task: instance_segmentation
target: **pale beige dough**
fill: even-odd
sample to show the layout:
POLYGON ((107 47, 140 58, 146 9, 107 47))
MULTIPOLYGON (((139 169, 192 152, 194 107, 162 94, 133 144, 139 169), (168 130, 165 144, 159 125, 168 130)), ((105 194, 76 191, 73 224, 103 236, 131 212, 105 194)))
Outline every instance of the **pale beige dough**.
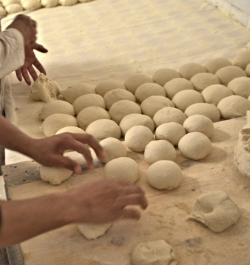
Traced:
POLYGON ((18 3, 14 3, 14 4, 9 5, 5 7, 6 10, 8 14, 11 14, 23 11, 23 7, 19 4, 18 3))
POLYGON ((0 15, 1 17, 5 16, 7 12, 6 11, 3 7, 0 6, 0 15))
POLYGON ((46 8, 50 8, 54 7, 58 5, 58 0, 42 0, 41 2, 42 6, 46 8))
POLYGON ((168 82, 164 85, 164 88, 166 92, 167 98, 168 96, 171 100, 178 92, 185 90, 194 90, 194 86, 193 86, 192 82, 184 78, 175 78, 168 82))
POLYGON ((201 92, 207 87, 211 85, 218 84, 220 84, 220 82, 219 78, 215 75, 211 73, 198 73, 192 77, 190 81, 193 83, 195 90, 201 92))
POLYGON ((224 58, 217 58, 213 59, 205 63, 204 66, 207 70, 209 72, 213 74, 214 74, 220 69, 227 66, 231 66, 232 64, 228 59, 224 58))
POLYGON ((109 229, 112 225, 112 223, 99 224, 95 224, 81 223, 82 224, 78 224, 77 226, 80 232, 83 236, 89 240, 98 238, 99 237, 105 234, 109 229))
POLYGON ((220 79, 221 84, 227 86, 229 82, 236 78, 246 76, 246 72, 239 67, 235 66, 227 66, 218 70, 215 75, 220 79))
POLYGON ((125 80, 124 84, 127 90, 134 94, 135 94, 136 89, 141 85, 145 83, 154 83, 151 77, 147 76, 148 75, 136 73, 131 75, 125 80))
POLYGON ((64 6, 70 6, 74 5, 79 1, 77 0, 59 0, 59 3, 64 6))
POLYGON ((3 2, 2 0, 2 4, 5 8, 6 7, 12 4, 20 4, 20 1, 18 0, 4 0, 3 2))
POLYGON ((237 95, 242 96, 242 97, 247 98, 249 97, 250 93, 250 78, 246 77, 239 77, 234 79, 228 83, 228 88, 230 88, 236 96, 237 95))
POLYGON ((179 78, 181 77, 179 73, 176 70, 169 68, 158 69, 153 75, 152 78, 154 82, 162 86, 163 86, 169 81, 175 78, 179 78))
POLYGON ((147 83, 140 85, 136 90, 135 92, 135 96, 138 102, 142 103, 144 100, 152 96, 166 96, 166 93, 163 87, 157 84, 153 83, 147 83))
POLYGON ((77 134, 81 133, 85 134, 86 132, 80 128, 79 127, 71 126, 68 126, 64 127, 59 130, 55 133, 55 135, 63 133, 77 133, 77 134))
POLYGON ((179 72, 182 77, 187 79, 189 80, 195 75, 199 73, 206 73, 207 71, 205 67, 199 64, 195 63, 188 63, 180 67, 179 72))
POLYGON ((245 70, 246 73, 249 78, 250 76, 250 64, 248 64, 245 70))
POLYGON ((29 0, 22 2, 22 5, 25 10, 36 10, 41 8, 41 2, 38 0, 29 0))
POLYGON ((242 50, 242 51, 238 53, 234 59, 233 63, 234 65, 239 67, 243 69, 244 70, 245 70, 247 66, 250 62, 250 51, 249 49, 246 49, 242 50))
POLYGON ((124 84, 123 83, 116 80, 109 80, 101 82, 95 87, 95 89, 96 93, 102 96, 103 98, 105 94, 111 90, 119 88, 120 89, 126 89, 124 84))

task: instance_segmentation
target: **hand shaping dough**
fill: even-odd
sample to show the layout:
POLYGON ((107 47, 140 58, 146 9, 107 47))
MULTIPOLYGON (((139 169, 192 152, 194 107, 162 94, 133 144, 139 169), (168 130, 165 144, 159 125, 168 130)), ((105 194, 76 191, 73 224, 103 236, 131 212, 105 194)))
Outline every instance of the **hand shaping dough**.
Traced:
POLYGON ((246 49, 238 53, 234 59, 234 65, 239 67, 243 69, 244 70, 245 70, 247 66, 250 62, 250 50, 246 49))
POLYGON ((205 67, 199 64, 195 63, 189 63, 180 67, 179 72, 182 77, 187 79, 189 80, 195 75, 199 73, 206 73, 207 71, 205 67))
POLYGON ((144 100, 152 96, 166 96, 166 93, 163 87, 157 84, 153 83, 147 83, 140 85, 136 90, 135 92, 135 96, 138 102, 142 103, 144 100))
POLYGON ((42 6, 46 8, 50 8, 54 7, 58 5, 58 0, 42 0, 41 2, 42 6))
POLYGON ((231 66, 232 64, 228 59, 224 58, 217 58, 213 59, 205 63, 204 66, 207 70, 209 72, 213 74, 214 74, 220 69, 227 66, 231 66))
POLYGON ((124 84, 127 90, 134 94, 135 94, 136 89, 141 85, 145 83, 154 83, 152 79, 148 76, 143 74, 132 74, 125 80, 124 84))
POLYGON ((23 11, 23 7, 19 4, 18 3, 14 3, 14 4, 9 5, 5 7, 6 10, 8 14, 11 14, 23 11))
POLYGON ((190 81, 192 82, 194 86, 197 91, 201 92, 207 87, 211 85, 218 84, 220 84, 220 80, 219 79, 216 75, 209 73, 198 73, 192 77, 190 81))
POLYGON ((248 98, 250 94, 250 78, 246 77, 239 77, 234 79, 228 83, 228 88, 230 88, 236 96, 237 95, 238 95, 245 98, 248 98))
POLYGON ((108 231, 112 224, 113 223, 97 224, 89 224, 81 223, 83 224, 78 224, 77 226, 82 235, 89 240, 98 238, 99 237, 103 235, 108 231))
POLYGON ((181 77, 179 73, 175 70, 170 68, 163 68, 165 69, 160 69, 158 70, 154 73, 152 78, 154 82, 160 85, 160 86, 164 86, 167 82, 175 78, 179 78, 181 77))
POLYGON ((106 80, 108 81, 104 81, 98 84, 95 88, 96 93, 102 96, 103 98, 105 94, 110 91, 114 89, 126 89, 123 83, 120 82, 115 80, 106 80))
POLYGON ((164 85, 164 88, 166 92, 167 98, 168 96, 171 100, 178 92, 185 90, 194 90, 194 86, 193 86, 192 82, 184 78, 175 78, 168 82, 164 85))
POLYGON ((216 76, 220 79, 220 81, 223 85, 227 86, 229 82, 236 78, 246 76, 246 72, 239 67, 235 66, 227 66, 220 69, 216 72, 216 76))

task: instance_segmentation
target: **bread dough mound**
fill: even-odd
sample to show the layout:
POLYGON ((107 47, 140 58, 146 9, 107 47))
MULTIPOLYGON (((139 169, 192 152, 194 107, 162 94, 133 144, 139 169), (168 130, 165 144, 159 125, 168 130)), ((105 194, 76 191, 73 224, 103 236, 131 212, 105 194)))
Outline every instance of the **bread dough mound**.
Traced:
POLYGON ((132 258, 132 264, 135 265, 177 265, 176 257, 173 251, 172 247, 163 240, 159 240, 157 241, 153 241, 145 243, 141 243, 133 250, 131 258, 132 258))
POLYGON ((137 125, 129 129, 125 135, 125 143, 128 148, 135 152, 143 152, 148 143, 154 140, 154 136, 151 130, 147 127, 141 125, 137 125))
POLYGON ((209 72, 213 74, 214 74, 220 69, 227 66, 231 66, 232 64, 228 59, 224 58, 217 58, 213 59, 205 63, 204 66, 207 70, 209 72))
POLYGON ((184 78, 175 78, 168 82, 164 85, 164 88, 166 92, 167 98, 168 96, 171 100, 178 92, 185 90, 194 90, 194 86, 193 86, 192 82, 184 78))
POLYGON ((227 87, 223 85, 219 85, 212 85, 204 89, 201 94, 202 94, 203 98, 206 103, 209 103, 214 105, 217 106, 218 104, 223 98, 233 95, 233 94, 232 90, 227 87))
POLYGON ((107 155, 103 158, 99 158, 100 161, 105 164, 114 159, 121 157, 125 157, 127 156, 127 152, 126 148, 123 143, 119 140, 115 138, 110 137, 101 141, 100 144, 106 154, 107 155))
POLYGON ((239 67, 243 69, 244 70, 245 70, 247 66, 250 62, 250 51, 249 49, 245 49, 238 53, 234 59, 234 65, 239 67))
POLYGON ((73 102, 73 106, 76 113, 78 115, 79 112, 84 109, 88 107, 95 106, 105 109, 106 109, 106 104, 104 100, 100 95, 96 94, 87 94, 79 97, 73 102))
POLYGON ((90 107, 88 107, 82 110, 77 116, 77 120, 79 127, 83 129, 85 131, 89 124, 97 120, 102 119, 111 119, 110 116, 107 111, 102 108, 94 106, 90 107))
POLYGON ((198 198, 194 206, 193 212, 190 214, 189 219, 201 222, 214 232, 221 232, 233 225, 237 223, 239 219, 241 214, 239 209, 237 205, 233 202, 227 194, 221 191, 214 191, 201 196, 198 198))
POLYGON ((246 111, 249 110, 250 110, 250 101, 240 96, 236 95, 232 95, 221 100, 217 106, 220 111, 222 118, 226 119, 230 119, 244 116, 246 115, 246 111))
POLYGON ((176 163, 172 161, 163 160, 161 161, 156 162, 149 167, 147 171, 147 179, 149 184, 153 187, 157 189, 162 189, 171 190, 179 186, 182 180, 182 172, 180 168, 176 163))
POLYGON ((0 6, 0 15, 1 17, 5 16, 7 12, 6 11, 3 7, 0 6))
POLYGON ((6 7, 12 4, 20 4, 20 1, 18 0, 4 0, 3 2, 2 0, 2 4, 5 8, 6 7))
POLYGON ((74 5, 79 1, 77 0, 59 0, 59 3, 63 6, 70 6, 74 5))
POLYGON ((55 134, 56 135, 64 133, 74 133, 78 134, 81 133, 85 134, 85 131, 78 127, 72 126, 67 126, 65 127, 64 127, 57 131, 55 134))
POLYGON ((126 115, 121 121, 120 123, 120 127, 122 132, 123 137, 124 136, 128 130, 134 126, 140 125, 148 127, 153 133, 155 128, 153 120, 149 117, 145 115, 133 113, 133 114, 126 115))
POLYGON ((55 100, 59 94, 61 90, 58 84, 50 79, 42 73, 41 73, 34 83, 33 83, 29 96, 32 100, 38 101, 49 102, 52 100, 55 100))
POLYGON ((166 96, 166 93, 163 87, 157 84, 151 83, 146 83, 141 85, 136 89, 135 96, 138 102, 142 103, 143 101, 149 97, 154 96, 166 96))
POLYGON ((120 157, 110 161, 106 164, 104 169, 105 177, 111 179, 115 179, 123 182, 130 183, 134 183, 139 179, 140 173, 139 167, 137 163, 137 162, 130 158, 126 157, 120 157))
POLYGON ((199 132, 204 134, 209 138, 213 135, 214 131, 214 126, 212 121, 208 117, 201 115, 192 115, 186 119, 183 125, 184 128, 186 129, 187 133, 195 132, 199 132))
POLYGON ((143 101, 141 105, 142 112, 146 115, 152 118, 154 118, 153 117, 157 111, 165 107, 175 107, 175 104, 169 99, 163 96, 150 96, 143 101))
POLYGON ((17 3, 13 3, 15 4, 11 4, 5 7, 6 10, 8 14, 11 14, 23 11, 23 7, 19 4, 17 3))
POLYGON ((108 81, 104 81, 98 84, 97 85, 95 88, 96 93, 102 96, 103 98, 105 94, 110 91, 114 89, 126 89, 124 84, 121 82, 114 80, 106 80, 108 81))
POLYGON ((234 79, 228 83, 228 88, 230 88, 233 92, 235 94, 241 96, 245 98, 248 98, 250 94, 250 78, 246 77, 239 77, 234 79))
POLYGON ((45 166, 41 166, 40 169, 40 175, 42 180, 48 182, 53 185, 59 185, 63 182, 69 179, 73 173, 73 171, 65 168, 49 167, 45 166))
POLYGON ((144 154, 144 158, 147 163, 152 164, 158 161, 163 160, 168 160, 175 161, 176 157, 176 151, 173 145, 169 142, 165 140, 160 140, 156 141, 152 141, 146 146, 144 154))
POLYGON ((107 119, 100 119, 95 121, 94 121, 87 127, 86 132, 87 133, 93 136, 99 141, 100 141, 109 137, 120 139, 121 135, 121 130, 119 126, 114 121, 107 119))
POLYGON ((246 76, 246 72, 239 67, 235 66, 227 66, 220 69, 216 72, 216 76, 220 79, 221 84, 227 86, 229 82, 236 78, 246 76))
POLYGON ((248 77, 250 77, 250 64, 248 64, 245 71, 248 77))
POLYGON ((109 110, 113 104, 121 100, 128 100, 134 102, 136 101, 135 96, 130 92, 124 89, 113 89, 105 94, 104 98, 106 105, 107 109, 109 110))
POLYGON ((133 113, 136 114, 141 114, 141 110, 140 106, 136 103, 128 100, 122 100, 113 104, 109 111, 109 113, 112 119, 113 119, 118 125, 124 117, 128 115, 133 113))
POLYGON ((136 73, 131 75, 125 80, 124 84, 127 90, 134 94, 135 94, 136 89, 141 85, 145 83, 154 83, 151 77, 148 76, 144 74, 140 74, 136 73))
POLYGON ((58 0, 42 0, 41 2, 42 6, 46 8, 50 8, 54 7, 58 5, 58 0))
POLYGON ((153 118, 153 120, 156 126, 157 127, 164 123, 174 122, 178 123, 182 125, 186 118, 187 118, 185 114, 180 110, 175 108, 169 107, 165 107, 156 112, 156 113, 153 118))
POLYGON ((210 154, 212 150, 212 145, 208 137, 202 133, 198 132, 193 132, 186 134, 179 142, 178 147, 181 154, 187 158, 195 160, 199 160, 204 158, 210 154))
POLYGON ((218 122, 220 119, 220 112, 218 108, 212 104, 206 103, 197 103, 190 106, 186 109, 185 113, 187 116, 187 117, 198 114, 201 115, 203 115, 211 119, 213 123, 214 122, 218 122))
POLYGON ((170 123, 165 123, 161 125, 157 128, 155 132, 155 136, 156 140, 164 140, 169 141, 172 145, 177 146, 180 140, 186 133, 185 129, 184 128, 181 124, 174 122, 168 122, 170 123))
POLYGON ((205 67, 199 64, 195 63, 189 63, 180 67, 179 72, 182 77, 187 79, 189 80, 195 75, 199 73, 206 73, 207 71, 205 67))
POLYGON ((189 106, 194 104, 197 103, 204 103, 202 95, 197 91, 193 90, 184 90, 182 91, 178 92, 173 98, 172 100, 177 108, 184 112, 189 106))
POLYGON ((95 224, 81 223, 83 224, 78 224, 77 226, 79 230, 84 237, 89 240, 98 238, 99 237, 103 235, 108 231, 112 224, 112 223, 99 224, 95 224))
POLYGON ((190 81, 192 82, 194 86, 197 91, 201 92, 207 87, 211 85, 218 84, 220 84, 220 80, 219 79, 216 75, 209 73, 198 73, 192 77, 190 81))
POLYGON ((41 2, 38 0, 28 0, 23 2, 22 1, 22 5, 25 10, 33 10, 33 11, 41 8, 41 2))
POLYGON ((175 70, 170 68, 163 68, 158 70, 154 73, 152 78, 154 82, 162 86, 163 86, 169 81, 175 78, 179 78, 181 77, 179 73, 175 70))

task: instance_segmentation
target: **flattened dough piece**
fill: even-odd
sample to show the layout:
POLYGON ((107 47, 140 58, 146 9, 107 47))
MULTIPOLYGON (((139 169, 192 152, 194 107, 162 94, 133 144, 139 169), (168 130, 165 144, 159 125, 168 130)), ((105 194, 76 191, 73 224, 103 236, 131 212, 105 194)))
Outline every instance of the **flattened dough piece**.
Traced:
POLYGON ((82 235, 89 240, 98 238, 99 237, 103 235, 108 231, 112 224, 113 223, 97 224, 93 224, 81 223, 83 224, 78 224, 77 226, 82 235))
POLYGON ((189 80, 195 75, 199 73, 206 73, 207 71, 205 67, 199 64, 195 63, 189 63, 180 67, 179 72, 182 77, 187 79, 189 80))
POLYGON ((136 89, 141 85, 145 83, 154 83, 154 82, 151 77, 148 76, 144 74, 140 74, 136 73, 131 75, 125 80, 124 84, 127 90, 134 94, 135 94, 136 89))
POLYGON ((224 67, 232 65, 232 64, 228 59, 224 58, 217 58, 213 59, 205 63, 204 65, 208 72, 212 73, 213 74, 214 74, 220 69, 224 67))
POLYGON ((154 73, 152 78, 154 82, 162 86, 163 86, 169 81, 175 78, 179 78, 181 77, 179 73, 175 70, 170 68, 163 68, 158 70, 154 73))
POLYGON ((220 79, 221 84, 227 86, 229 82, 236 78, 246 76, 246 72, 239 67, 235 66, 227 66, 218 70, 215 75, 220 79))

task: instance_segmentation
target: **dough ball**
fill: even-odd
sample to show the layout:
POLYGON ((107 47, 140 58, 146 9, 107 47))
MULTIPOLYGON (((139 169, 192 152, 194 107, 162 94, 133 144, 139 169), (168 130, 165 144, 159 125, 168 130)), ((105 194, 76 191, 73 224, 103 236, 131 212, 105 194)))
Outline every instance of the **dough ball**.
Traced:
POLYGON ((166 107, 161 109, 154 115, 153 120, 156 126, 157 127, 164 123, 174 122, 178 123, 182 125, 186 118, 187 118, 185 114, 180 110, 175 108, 170 107, 166 107))
POLYGON ((126 89, 124 84, 118 81, 114 80, 106 80, 108 81, 104 81, 98 84, 97 85, 95 88, 96 93, 102 96, 103 98, 105 94, 110 91, 114 89, 126 89))
POLYGON ((127 90, 134 94, 135 94, 136 89, 141 85, 145 83, 154 83, 151 77, 148 76, 143 74, 136 73, 131 75, 125 80, 124 84, 127 90))
POLYGON ((42 6, 46 8, 50 8, 54 7, 58 5, 58 0, 42 0, 41 2, 42 6))
POLYGON ((0 7, 0 15, 1 17, 5 16, 7 12, 6 11, 3 7, 0 7))
POLYGON ((79 97, 73 102, 73 106, 76 113, 78 115, 79 112, 84 109, 88 107, 95 106, 105 109, 106 109, 106 104, 104 100, 100 95, 96 94, 87 94, 79 97))
POLYGON ((176 257, 173 251, 172 247, 163 240, 159 240, 157 241, 153 241, 145 243, 141 243, 133 250, 131 258, 132 260, 132 264, 135 265, 162 265, 160 264, 169 265, 177 265, 176 257))
POLYGON ((179 72, 182 77, 187 79, 189 80, 195 75, 199 73, 206 73, 207 71, 205 67, 199 64, 195 63, 189 63, 180 67, 179 72))
POLYGON ((85 131, 78 127, 72 126, 68 126, 64 127, 59 130, 55 133, 55 135, 63 133, 77 133, 75 134, 83 133, 84 135, 85 131))
POLYGON ((236 78, 246 76, 246 75, 245 71, 240 68, 236 66, 227 66, 220 69, 216 72, 216 76, 220 79, 221 84, 227 86, 230 81, 236 78))
POLYGON ((194 90, 194 86, 193 86, 192 82, 184 78, 175 78, 168 82, 164 85, 164 88, 166 92, 167 98, 168 96, 171 100, 178 92, 185 90, 194 90))
POLYGON ((184 112, 189 106, 194 104, 197 103, 204 103, 202 95, 197 91, 193 90, 184 90, 182 91, 178 92, 173 98, 172 100, 177 108, 184 112))
POLYGON ((154 82, 160 85, 160 86, 164 86, 167 82, 175 78, 179 78, 181 77, 179 73, 176 70, 168 68, 163 68, 165 69, 160 69, 158 70, 154 73, 152 78, 154 82))
POLYGON ((212 121, 208 117, 201 115, 192 115, 186 119, 183 125, 183 126, 186 130, 188 133, 195 132, 199 132, 205 134, 209 139, 213 134, 214 130, 214 126, 212 121))
POLYGON ((213 59, 205 63, 204 66, 207 70, 209 72, 213 74, 214 74, 220 69, 227 66, 231 66, 232 64, 228 59, 224 58, 217 58, 213 59))
POLYGON ((72 116, 67 114, 52 114, 46 118, 42 124, 42 128, 44 135, 48 137, 51 136, 55 135, 56 132, 60 129, 67 126, 73 126, 77 127, 77 122, 75 118, 75 117, 72 116))
POLYGON ((164 140, 169 141, 172 145, 177 146, 180 140, 186 133, 185 129, 184 128, 181 124, 174 122, 168 122, 170 123, 165 123, 161 125, 158 127, 157 128, 155 132, 155 138, 158 140, 164 140))
POLYGON ((128 148, 135 152, 142 152, 144 151, 147 144, 153 140, 154 140, 154 136, 151 130, 147 127, 141 125, 137 125, 129 129, 125 135, 125 143, 128 148))
POLYGON ((3 3, 1 4, 5 7, 6 7, 12 4, 19 4, 20 6, 20 1, 18 0, 5 0, 1 2, 3 3))
POLYGON ((104 158, 99 158, 100 161, 105 164, 114 159, 121 157, 125 157, 127 156, 127 152, 126 148, 123 143, 119 140, 115 138, 110 137, 103 140, 99 143, 102 147, 106 155, 104 158))
POLYGON ((175 162, 171 161, 167 161, 163 160, 164 161, 160 161, 156 162, 149 167, 147 171, 147 179, 149 184, 154 188, 162 190, 162 189, 171 190, 179 186, 183 178, 181 169, 180 168, 175 162))
POLYGON ((166 96, 166 93, 163 87, 157 84, 153 83, 146 83, 141 85, 136 89, 135 94, 135 96, 138 102, 142 102, 149 97, 154 96, 166 96))
POLYGON ((143 114, 144 114, 152 118, 154 118, 153 117, 157 111, 165 107, 175 107, 175 104, 169 99, 163 96, 151 96, 147 98, 142 102, 141 107, 143 114))
POLYGON ((243 69, 244 70, 245 70, 247 66, 250 62, 250 50, 246 49, 238 53, 234 59, 234 65, 239 67, 243 69))
POLYGON ((218 122, 220 119, 220 112, 218 108, 212 104, 206 103, 197 103, 190 106, 186 109, 185 113, 187 116, 187 117, 198 114, 201 115, 203 115, 211 119, 213 123, 214 122, 218 122))
POLYGON ((192 212, 189 218, 193 220, 198 221, 205 225, 214 232, 221 232, 233 225, 237 223, 239 219, 241 214, 239 209, 237 205, 233 202, 227 194, 221 191, 214 191, 203 195, 198 198, 195 204, 192 212))
POLYGON ((122 100, 113 104, 109 111, 109 113, 112 119, 113 119, 118 125, 124 117, 128 115, 133 113, 136 114, 141 114, 141 110, 140 106, 136 103, 128 100, 122 100))
POLYGON ((111 119, 110 116, 107 111, 102 108, 93 106, 92 107, 88 107, 82 110, 77 116, 77 120, 79 127, 83 129, 85 131, 88 126, 88 125, 97 120, 102 119, 111 119))
POLYGON ((121 100, 128 100, 134 102, 136 101, 135 96, 130 92, 124 89, 113 89, 105 94, 104 98, 106 105, 107 109, 109 110, 113 104, 121 100))
POLYGON ((97 224, 81 223, 83 224, 78 224, 77 226, 80 232, 83 236, 89 240, 98 238, 99 237, 103 235, 108 231, 112 224, 112 223, 97 224))
POLYGON ((144 154, 144 158, 147 163, 152 164, 158 161, 163 160, 169 160, 174 161, 176 158, 176 151, 173 145, 169 142, 165 140, 161 140, 157 141, 152 141, 146 146, 144 154))
POLYGON ((208 137, 202 133, 198 132, 193 132, 186 134, 179 142, 178 147, 181 154, 187 158, 195 160, 199 160, 204 158, 210 154, 212 150, 212 145, 208 137))
POLYGON ((201 94, 202 94, 203 97, 205 102, 208 103, 212 104, 216 106, 218 105, 218 103, 224 98, 233 95, 233 94, 232 90, 227 87, 226 86, 217 84, 218 85, 212 85, 204 89, 201 94))
POLYGON ((226 119, 230 119, 240 117, 245 116, 247 111, 250 110, 250 101, 240 96, 236 95, 232 95, 221 100, 217 106, 220 111, 222 118, 226 119))
POLYGON ((74 5, 79 1, 77 0, 59 0, 59 3, 63 6, 70 6, 74 5))
POLYGON ((218 84, 220 84, 220 80, 219 79, 216 75, 209 73, 198 73, 192 77, 190 81, 192 82, 194 86, 197 91, 201 92, 207 87, 211 85, 218 84))
POLYGON ((33 11, 41 8, 41 2, 38 0, 28 0, 23 2, 22 1, 22 5, 25 10, 33 10, 33 11))
POLYGON ((109 137, 120 139, 121 135, 121 130, 119 126, 113 121, 108 119, 101 119, 94 121, 90 124, 88 126, 85 132, 93 136, 99 141, 100 141, 109 137))
POLYGON ((139 179, 140 173, 139 167, 137 163, 137 162, 130 158, 126 157, 120 157, 110 161, 106 164, 104 168, 105 178, 114 179, 124 182, 129 183, 134 183, 139 179))
POLYGON ((234 79, 228 83, 228 88, 230 88, 233 92, 235 94, 241 96, 245 98, 248 98, 250 94, 250 78, 246 77, 239 77, 234 79))
POLYGON ((8 14, 11 14, 23 11, 23 7, 19 4, 18 3, 14 3, 14 4, 9 5, 5 7, 6 10, 8 14))
POLYGON ((122 132, 123 137, 124 136, 128 130, 134 126, 140 125, 148 127, 153 133, 155 128, 153 120, 149 117, 145 115, 133 113, 133 114, 126 115, 121 121, 120 123, 120 127, 122 132))
POLYGON ((248 64, 245 71, 248 77, 250 77, 250 64, 248 64))

